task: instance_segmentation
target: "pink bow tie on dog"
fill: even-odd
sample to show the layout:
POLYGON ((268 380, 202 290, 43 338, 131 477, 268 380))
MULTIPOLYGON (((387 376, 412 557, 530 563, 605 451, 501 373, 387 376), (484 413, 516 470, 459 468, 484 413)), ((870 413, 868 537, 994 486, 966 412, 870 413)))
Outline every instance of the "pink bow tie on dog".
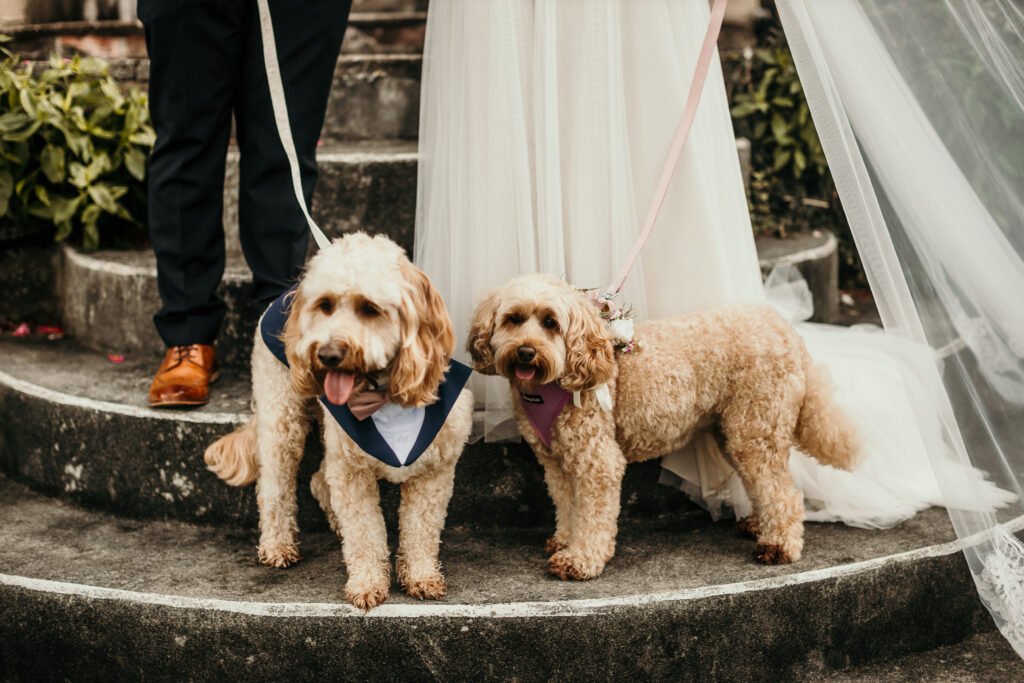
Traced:
POLYGON ((362 421, 369 417, 389 401, 387 390, 377 387, 357 388, 357 377, 352 371, 340 369, 329 371, 324 380, 324 395, 331 404, 339 406, 346 404, 357 420, 362 421))
POLYGON ((388 402, 388 395, 386 391, 377 391, 365 390, 355 392, 346 404, 357 420, 362 421, 371 416, 384 405, 388 402))

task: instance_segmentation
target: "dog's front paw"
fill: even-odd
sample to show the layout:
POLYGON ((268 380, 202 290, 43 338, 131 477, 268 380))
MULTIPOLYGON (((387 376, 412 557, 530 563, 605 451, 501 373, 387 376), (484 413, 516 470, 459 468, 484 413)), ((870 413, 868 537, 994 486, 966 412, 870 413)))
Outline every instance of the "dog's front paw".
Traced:
POLYGON ((552 555, 566 548, 568 544, 563 540, 559 538, 557 534, 548 538, 545 544, 545 550, 547 554, 552 555))
POLYGON ((345 591, 346 599, 354 606, 364 611, 368 611, 381 604, 386 600, 389 592, 389 587, 387 584, 361 583, 355 583, 350 581, 346 584, 345 591))
POLYGON ((426 599, 435 600, 441 599, 445 597, 447 590, 447 586, 443 576, 439 573, 434 575, 422 578, 410 579, 403 583, 403 588, 410 597, 422 600, 426 599))
POLYGON ((605 563, 595 560, 589 560, 576 553, 564 549, 558 551, 549 558, 548 568, 550 573, 563 580, 587 580, 598 577, 603 571, 605 563))
POLYGON ((260 563, 270 567, 281 568, 286 568, 298 562, 301 558, 297 545, 293 544, 267 545, 261 544, 258 549, 258 556, 260 563))
POLYGON ((800 550, 796 548, 787 549, 779 545, 763 543, 758 543, 753 554, 755 560, 763 564, 770 565, 788 564, 799 560, 800 556, 800 550))

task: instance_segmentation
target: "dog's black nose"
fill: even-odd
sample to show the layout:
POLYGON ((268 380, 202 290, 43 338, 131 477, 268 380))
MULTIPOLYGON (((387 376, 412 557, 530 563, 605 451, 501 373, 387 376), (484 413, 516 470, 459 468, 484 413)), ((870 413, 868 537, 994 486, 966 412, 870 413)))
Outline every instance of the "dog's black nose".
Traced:
POLYGON ((524 345, 519 347, 517 350, 517 358, 520 362, 529 363, 536 357, 536 351, 533 347, 524 345))
POLYGON ((321 347, 317 352, 318 359, 323 366, 329 368, 335 368, 341 363, 345 356, 345 350, 335 345, 327 345, 321 347))

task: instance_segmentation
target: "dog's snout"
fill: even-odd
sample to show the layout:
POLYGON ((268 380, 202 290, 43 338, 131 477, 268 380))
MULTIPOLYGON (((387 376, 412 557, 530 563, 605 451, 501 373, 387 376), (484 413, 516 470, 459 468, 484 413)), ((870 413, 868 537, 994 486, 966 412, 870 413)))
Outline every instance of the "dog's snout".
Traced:
POLYGON ((329 344, 319 348, 317 352, 318 359, 322 365, 328 368, 335 368, 339 366, 345 357, 345 349, 335 344, 329 344))
POLYGON ((536 351, 534 347, 524 345, 517 348, 517 358, 520 362, 529 363, 536 357, 536 351))

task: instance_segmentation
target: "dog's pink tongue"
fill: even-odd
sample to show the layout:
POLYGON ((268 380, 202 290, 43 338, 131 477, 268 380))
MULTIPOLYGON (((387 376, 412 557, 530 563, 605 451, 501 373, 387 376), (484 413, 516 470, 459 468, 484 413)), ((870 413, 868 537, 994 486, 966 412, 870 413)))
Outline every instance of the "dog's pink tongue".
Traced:
POLYGON ((519 380, 526 381, 533 379, 536 373, 536 368, 532 366, 522 365, 517 365, 515 370, 516 376, 519 380))
POLYGON ((324 390, 328 401, 335 405, 342 405, 346 404, 352 393, 355 382, 355 375, 351 372, 337 370, 333 370, 328 372, 324 382, 324 390))

